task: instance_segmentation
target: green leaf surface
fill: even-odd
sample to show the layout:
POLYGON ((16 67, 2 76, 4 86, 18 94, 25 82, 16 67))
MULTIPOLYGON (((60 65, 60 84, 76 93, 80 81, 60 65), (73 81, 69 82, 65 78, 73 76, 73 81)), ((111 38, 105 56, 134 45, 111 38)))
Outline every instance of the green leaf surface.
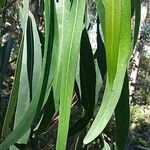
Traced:
MULTIPOLYGON (((1 150, 5 150, 20 139, 28 130, 31 126, 34 119, 37 113, 37 110, 41 110, 45 95, 46 91, 47 84, 49 83, 49 87, 51 87, 52 81, 51 82, 44 79, 48 79, 50 67, 51 57, 47 57, 50 56, 51 56, 52 47, 53 43, 53 32, 49 32, 47 38, 50 39, 51 39, 51 43, 49 43, 46 47, 43 60, 42 69, 40 75, 39 73, 39 78, 36 89, 35 94, 33 97, 33 99, 30 104, 25 114, 20 122, 17 126, 4 141, 0 144, 0 148, 1 150), (49 33, 50 33, 52 34, 49 35, 49 33), (50 47, 47 47, 48 46, 50 47)), ((47 13, 47 7, 50 7, 50 14, 47 18, 50 16, 51 16, 49 24, 48 28, 53 31, 53 24, 50 23, 52 21, 53 23, 54 11, 54 1, 51 1, 47 0, 46 2, 45 9, 47 13)), ((22 25, 23 27, 23 24, 22 25)))
POLYGON ((90 120, 93 116, 94 109, 95 103, 95 97, 96 77, 96 73, 95 68, 93 55, 91 46, 88 35, 88 34, 85 28, 82 33, 81 39, 80 54, 80 76, 81 98, 81 103, 85 110, 85 112, 84 117, 75 123, 69 130, 69 135, 72 135, 77 133, 84 129, 86 127, 90 120))
POLYGON ((102 40, 102 34, 100 32, 99 22, 99 18, 98 17, 97 26, 97 49, 95 55, 95 59, 96 57, 97 61, 100 71, 103 81, 104 79, 104 78, 106 75, 107 66, 106 61, 106 52, 104 44, 102 40))
POLYGON ((131 25, 130 21, 131 17, 131 9, 130 0, 121 0, 121 18, 120 23, 121 21, 120 32, 120 37, 119 46, 118 57, 117 68, 114 81, 113 84, 113 90, 112 88, 111 84, 110 86, 108 75, 107 76, 106 87, 103 98, 101 106, 92 125, 85 138, 83 142, 85 143, 83 144, 87 144, 94 140, 103 130, 105 128, 113 113, 120 97, 121 92, 123 84, 125 74, 129 56, 131 47, 130 48, 131 38, 131 25))
MULTIPOLYGON (((25 33, 24 37, 24 41, 23 54, 21 71, 20 78, 20 84, 19 89, 17 106, 15 115, 14 128, 16 127, 24 115, 26 111, 27 110, 31 100, 32 100, 32 93, 34 96, 35 92, 35 88, 36 89, 39 76, 41 69, 42 60, 41 51, 40 41, 34 18, 32 14, 30 13, 29 12, 30 16, 28 19, 27 30, 25 33)), ((23 143, 26 144, 30 133, 30 131, 28 131, 19 141, 18 143, 21 144, 23 143)))
MULTIPOLYGON (((57 20, 55 16, 56 16, 54 0, 52 0, 50 3, 49 0, 46 0, 45 3, 45 36, 44 53, 44 57, 48 59, 44 59, 43 63, 45 64, 45 76, 43 90, 46 92, 45 95, 44 101, 42 107, 43 107, 48 99, 51 90, 52 82, 54 79, 56 67, 57 62, 57 58, 56 55, 58 51, 58 47, 59 43, 57 42, 58 34, 58 29, 57 20)), ((41 105, 40 103, 39 105, 41 105)))
MULTIPOLYGON (((98 15, 100 19, 100 26, 102 30, 102 34, 101 32, 102 36, 103 37, 104 37, 105 31, 105 5, 104 0, 98 0, 97 6, 98 10, 98 15)), ((99 24, 98 25, 99 27, 99 24)))
POLYGON ((29 88, 28 91, 30 93, 28 93, 30 101, 32 100, 32 85, 33 75, 34 59, 34 47, 33 32, 32 21, 30 16, 29 15, 28 20, 26 35, 26 49, 25 49, 27 57, 26 60, 25 64, 25 68, 23 68, 27 71, 26 75, 27 73, 28 87, 29 88))
POLYGON ((99 100, 100 90, 103 84, 103 82, 102 78, 98 64, 97 58, 95 61, 95 66, 96 76, 96 80, 95 93, 95 106, 99 100))
POLYGON ((17 65, 15 73, 15 78, 13 87, 11 93, 8 105, 7 110, 5 117, 3 126, 2 131, 2 137, 6 138, 9 134, 11 132, 10 125, 11 122, 13 118, 13 114, 14 114, 18 98, 18 94, 19 84, 20 79, 21 65, 22 60, 23 48, 23 37, 20 45, 20 47, 17 61, 17 65))
POLYGON ((118 149, 119 150, 125 150, 126 148, 126 144, 128 136, 129 126, 129 118, 130 114, 129 103, 129 87, 128 74, 126 73, 124 82, 122 92, 115 110, 116 126, 116 145, 118 149))
POLYGON ((58 56, 60 63, 58 63, 62 66, 57 70, 58 74, 58 81, 60 81, 58 84, 58 88, 60 92, 60 98, 59 117, 58 132, 57 137, 56 150, 61 150, 59 149, 65 150, 66 148, 66 144, 68 132, 70 113, 72 98, 74 84, 76 67, 79 53, 80 39, 81 35, 85 8, 85 0, 79 1, 81 0, 73 0, 72 3, 70 1, 66 0, 59 0, 59 2, 56 2, 56 11, 58 23, 59 30, 60 30, 59 34, 60 38, 59 47, 59 52, 58 56))
MULTIPOLYGON (((26 31, 24 37, 23 52, 22 61, 20 77, 20 82, 19 86, 17 106, 16 109, 14 123, 14 130, 24 115, 30 103, 29 90, 29 86, 27 70, 27 36, 26 31)), ((18 142, 19 143, 27 143, 28 135, 29 137, 29 132, 23 136, 18 142)))
POLYGON ((90 119, 92 118, 94 109, 95 101, 95 93, 96 79, 96 75, 93 55, 91 46, 88 35, 86 29, 84 29, 82 33, 81 40, 80 60, 80 75, 81 93, 81 102, 83 107, 85 108, 86 114, 89 118, 90 119))
MULTIPOLYGON (((120 40, 120 36, 121 18, 121 12, 122 8, 121 4, 121 0, 105 0, 105 29, 104 38, 106 50, 107 69, 108 76, 108 80, 111 88, 113 89, 113 84, 115 77, 117 69, 118 62, 119 44, 120 40)), ((99 10, 101 8, 100 6, 99 10)))
POLYGON ((9 102, 6 114, 3 127, 2 131, 2 135, 5 139, 7 137, 11 130, 10 131, 10 127, 9 127, 11 122, 13 118, 13 114, 14 114, 18 99, 19 87, 20 82, 20 78, 22 62, 23 53, 24 39, 24 34, 26 31, 27 24, 28 14, 29 1, 27 0, 25 1, 23 1, 23 6, 25 7, 21 8, 20 9, 21 25, 23 32, 22 40, 20 46, 20 48, 18 56, 17 65, 17 69, 15 75, 15 79, 14 83, 15 82, 12 90, 9 102))
MULTIPOLYGON (((35 94, 35 90, 37 86, 38 78, 39 80, 39 75, 41 71, 42 67, 42 61, 41 46, 40 40, 38 32, 37 27, 33 14, 29 12, 29 15, 31 19, 32 24, 33 40, 33 44, 32 42, 33 46, 31 48, 33 47, 33 50, 29 50, 31 51, 29 52, 34 51, 32 52, 34 56, 32 56, 33 58, 32 57, 33 61, 32 59, 33 63, 32 61, 33 64, 30 65, 33 67, 29 67, 32 69, 31 75, 32 83, 31 82, 32 86, 29 88, 33 88, 32 89, 31 95, 33 96, 35 94)), ((29 40, 30 40, 30 38, 28 35, 29 40)), ((32 97, 29 98, 32 100, 32 97)), ((30 42, 32 41, 28 41, 28 42, 32 43, 30 42)), ((29 80, 29 77, 28 78, 29 80)))

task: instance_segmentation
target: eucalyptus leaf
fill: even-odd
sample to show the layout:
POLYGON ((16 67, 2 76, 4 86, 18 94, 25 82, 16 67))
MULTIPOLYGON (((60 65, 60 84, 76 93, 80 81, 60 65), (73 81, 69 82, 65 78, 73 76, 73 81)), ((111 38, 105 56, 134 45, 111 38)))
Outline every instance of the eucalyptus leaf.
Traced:
POLYGON ((126 149, 126 145, 128 136, 129 128, 129 119, 130 115, 129 102, 129 87, 128 74, 126 73, 124 82, 120 98, 115 110, 116 126, 116 145, 118 149, 118 150, 122 150, 126 149))
POLYGON ((54 82, 58 82, 54 85, 59 88, 54 88, 54 93, 57 89, 59 90, 58 94, 60 94, 59 119, 57 138, 56 149, 58 150, 60 149, 65 150, 66 148, 66 144, 68 132, 70 113, 71 104, 73 91, 75 77, 75 73, 78 59, 81 33, 82 33, 82 28, 84 16, 85 6, 85 0, 81 1, 79 0, 75 1, 73 0, 72 3, 70 1, 66 0, 58 0, 60 1, 55 3, 56 7, 56 14, 58 22, 59 31, 59 45, 58 62, 58 67, 56 77, 57 81, 54 82))
MULTIPOLYGON (((120 41, 117 40, 116 42, 120 42, 117 44, 119 44, 118 59, 116 72, 114 80, 113 85, 110 84, 108 72, 107 77, 106 86, 103 98, 102 103, 94 121, 83 142, 85 143, 83 144, 87 144, 94 140, 103 130, 105 128, 113 113, 120 97, 121 91, 123 84, 125 74, 127 65, 128 63, 129 56, 131 52, 131 45, 130 47, 131 39, 131 14, 131 4, 130 0, 121 0, 121 15, 122 17, 120 19, 121 24, 120 25, 120 41)), ((108 21, 109 23, 109 19, 104 21, 108 21)), ((112 7, 114 6, 113 4, 112 7)))

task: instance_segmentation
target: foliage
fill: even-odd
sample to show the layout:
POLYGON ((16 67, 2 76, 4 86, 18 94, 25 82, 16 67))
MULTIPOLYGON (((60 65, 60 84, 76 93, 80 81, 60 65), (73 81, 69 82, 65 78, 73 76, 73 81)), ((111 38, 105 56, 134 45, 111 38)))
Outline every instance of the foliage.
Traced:
MULTIPOLYGON (((68 137, 80 132, 84 129, 88 129, 83 141, 85 145, 89 144, 99 136, 101 149, 110 149, 110 146, 102 133, 115 111, 116 123, 116 142, 115 146, 120 150, 125 149, 129 125, 129 103, 127 66, 129 58, 132 52, 131 43, 131 12, 140 12, 139 6, 132 2, 132 8, 130 0, 100 0, 95 3, 98 11, 97 32, 97 49, 95 54, 93 54, 86 27, 91 24, 84 18, 88 18, 86 11, 85 11, 88 4, 88 0, 55 0, 35 1, 23 0, 22 3, 18 2, 20 25, 22 29, 22 33, 17 62, 17 66, 15 76, 15 81, 12 90, 2 130, 2 136, 4 140, 0 145, 1 150, 21 148, 30 140, 30 142, 48 129, 48 123, 58 119, 58 125, 56 145, 56 150, 65 150, 68 137), (78 97, 78 102, 82 105, 84 112, 83 117, 70 127, 69 125, 71 108, 73 106, 72 97, 78 97), (101 103, 97 114, 93 113, 97 105, 97 100, 101 103), (106 88, 101 100, 98 94, 102 88, 106 88), (93 118, 93 122, 90 128, 89 127, 93 118), (125 125, 122 120, 127 120, 125 125), (44 32, 43 27, 43 18, 44 20, 44 32), (13 123, 13 128, 9 125, 13 123)), ((2 55, 1 64, 1 70, 8 65, 4 60, 8 62, 8 56, 7 51, 11 49, 6 46, 2 46, 2 51, 6 55, 2 55)), ((137 37, 139 21, 135 25, 134 44, 137 37)), ((4 8, 9 6, 9 2, 5 4, 2 2, 4 8)), ((1 15, 5 18, 5 8, 1 15)), ((78 144, 75 145, 74 149, 76 149, 78 144)), ((5 25, 5 20, 3 20, 5 25)))

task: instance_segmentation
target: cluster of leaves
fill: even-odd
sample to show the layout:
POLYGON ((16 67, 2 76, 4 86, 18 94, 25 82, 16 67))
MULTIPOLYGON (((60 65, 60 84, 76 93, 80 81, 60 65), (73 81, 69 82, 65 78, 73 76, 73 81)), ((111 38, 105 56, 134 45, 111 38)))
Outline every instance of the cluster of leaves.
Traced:
MULTIPOLYGON (((0 145, 1 150, 20 148, 30 140, 46 131, 50 121, 58 120, 58 127, 56 145, 56 150, 65 150, 68 137, 80 132, 85 128, 89 128, 82 142, 87 145, 100 135, 101 139, 100 148, 111 149, 105 140, 105 136, 101 134, 115 111, 116 131, 116 147, 120 150, 125 149, 129 125, 129 103, 127 66, 129 57, 132 52, 131 43, 131 15, 134 11, 139 14, 140 0, 138 4, 133 0, 131 5, 131 0, 102 0, 96 1, 96 5, 98 12, 97 33, 97 50, 93 56, 92 50, 87 31, 88 29, 87 13, 85 11, 88 4, 88 0, 54 0, 36 1, 22 0, 23 6, 18 6, 21 21, 22 35, 18 54, 17 65, 14 84, 12 89, 6 114, 2 130, 2 136, 4 140, 0 145), (70 114, 72 105, 72 98, 75 94, 84 109, 84 114, 82 118, 76 122, 73 126, 69 127, 70 114), (39 29, 39 16, 37 16, 37 8, 41 7, 39 15, 44 16, 44 35, 39 29), (104 94, 102 98, 100 107, 95 115, 94 111, 95 107, 100 96, 98 96, 100 89, 105 87, 104 94), (90 128, 89 124, 92 117, 94 120, 90 128), (9 125, 13 123, 13 128, 9 125), (105 83, 103 87, 101 83, 105 83), (34 5, 38 7, 32 7, 34 5)), ((137 14, 137 19, 135 24, 134 45, 137 38, 140 19, 137 14)), ((76 145, 73 149, 77 149, 79 140, 77 140, 76 145)), ((1 5, 4 6, 3 0, 1 5)))

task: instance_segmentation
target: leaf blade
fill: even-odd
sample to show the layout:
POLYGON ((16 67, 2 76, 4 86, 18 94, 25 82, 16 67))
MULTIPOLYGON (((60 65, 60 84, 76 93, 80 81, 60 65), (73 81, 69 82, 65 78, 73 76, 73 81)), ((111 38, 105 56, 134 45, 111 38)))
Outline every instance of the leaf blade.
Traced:
POLYGON ((130 45, 131 41, 131 20, 130 22, 131 16, 131 4, 130 0, 122 0, 121 3, 122 8, 121 13, 122 11, 121 24, 121 34, 120 38, 121 38, 119 45, 118 62, 117 73, 116 71, 115 79, 113 85, 113 90, 109 83, 108 78, 107 76, 106 87, 104 95, 101 106, 97 115, 93 123, 84 140, 84 144, 88 144, 89 143, 97 137, 103 130, 107 124, 113 113, 118 102, 123 84, 125 74, 129 56, 130 54, 131 49, 130 45))
POLYGON ((83 21, 85 6, 85 0, 81 1, 77 0, 78 1, 72 1, 72 3, 66 0, 63 0, 56 3, 56 7, 59 6, 59 12, 62 17, 62 24, 59 24, 63 26, 62 35, 62 39, 61 44, 62 44, 61 48, 63 51, 61 58, 63 66, 62 67, 61 74, 60 91, 60 98, 59 117, 59 121, 57 139, 56 148, 57 150, 61 149, 65 150, 68 132, 70 113, 72 95, 74 84, 77 61, 79 53, 79 48, 80 40, 82 29, 83 21), (64 17, 65 15, 66 19, 64 17))
POLYGON ((115 110, 116 126, 116 143, 118 150, 122 150, 125 149, 128 135, 129 127, 129 117, 130 113, 129 102, 129 90, 128 75, 126 71, 126 73, 124 83, 120 98, 115 110))

